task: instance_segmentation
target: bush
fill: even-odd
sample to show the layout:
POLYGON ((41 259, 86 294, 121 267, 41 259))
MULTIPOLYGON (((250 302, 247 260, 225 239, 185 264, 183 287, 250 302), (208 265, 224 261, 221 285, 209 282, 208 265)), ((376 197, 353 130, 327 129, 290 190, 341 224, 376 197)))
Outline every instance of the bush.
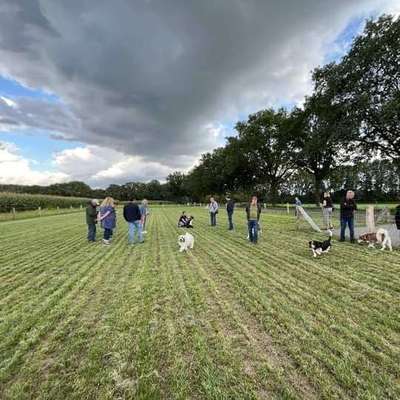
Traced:
POLYGON ((54 209, 58 207, 61 208, 78 207, 86 205, 89 199, 84 198, 68 197, 45 195, 37 195, 13 193, 0 193, 0 212, 10 212, 14 207, 16 211, 24 211, 37 209, 40 207, 43 209, 47 208, 54 209))

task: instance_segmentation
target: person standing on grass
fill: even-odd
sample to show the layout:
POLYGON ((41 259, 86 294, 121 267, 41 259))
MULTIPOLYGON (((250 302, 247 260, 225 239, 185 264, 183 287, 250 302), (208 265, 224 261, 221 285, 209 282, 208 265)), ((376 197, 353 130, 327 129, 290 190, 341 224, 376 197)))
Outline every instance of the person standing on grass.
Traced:
POLYGON ((134 244, 135 240, 135 234, 137 230, 138 236, 138 242, 143 244, 142 225, 142 216, 140 208, 134 199, 124 206, 123 213, 124 218, 128 224, 128 244, 134 244))
POLYGON ((349 228, 350 234, 350 242, 353 243, 355 242, 354 235, 354 213, 357 209, 356 203, 354 199, 355 195, 354 191, 350 190, 346 192, 346 195, 340 206, 340 218, 341 224, 340 241, 343 242, 345 241, 345 236, 346 226, 350 227, 349 228))
POLYGON ((325 192, 323 195, 321 206, 322 206, 324 225, 327 231, 333 229, 332 220, 333 208, 333 204, 331 196, 329 192, 325 192))
POLYGON ((228 216, 229 228, 228 228, 230 231, 234 229, 233 220, 233 216, 235 204, 233 200, 228 196, 226 198, 227 202, 226 207, 227 214, 228 216))
POLYGON ((104 233, 103 244, 109 245, 113 234, 113 230, 115 229, 116 225, 116 213, 115 208, 114 199, 110 197, 106 197, 101 204, 100 209, 99 217, 98 219, 101 224, 102 228, 104 229, 104 233))
POLYGON ((147 216, 148 218, 149 212, 148 203, 147 199, 143 199, 140 207, 140 211, 142 216, 142 233, 145 234, 147 233, 146 228, 147 216))
POLYGON ((88 229, 88 233, 87 238, 88 242, 95 242, 96 240, 96 227, 98 215, 98 208, 99 204, 97 200, 93 199, 94 200, 89 201, 87 206, 86 209, 86 221, 88 229))
POLYGON ((210 200, 208 207, 209 212, 210 214, 211 226, 216 226, 217 222, 217 218, 216 217, 218 213, 218 208, 219 208, 218 204, 215 200, 214 197, 211 197, 210 200))
POLYGON ((399 204, 396 208, 395 218, 395 222, 396 226, 400 233, 400 206, 399 204))
POLYGON ((246 212, 248 224, 249 239, 252 244, 257 244, 258 240, 258 235, 259 223, 261 212, 261 206, 258 202, 257 196, 252 196, 250 203, 246 207, 246 212))

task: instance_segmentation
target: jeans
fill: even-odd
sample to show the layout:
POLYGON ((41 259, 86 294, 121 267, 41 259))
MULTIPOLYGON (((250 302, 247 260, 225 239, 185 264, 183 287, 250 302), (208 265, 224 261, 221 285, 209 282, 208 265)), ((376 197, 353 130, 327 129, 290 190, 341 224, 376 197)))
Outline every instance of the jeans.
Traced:
POLYGON ((228 211, 228 218, 229 226, 229 230, 233 230, 234 229, 233 220, 233 213, 229 213, 228 211))
POLYGON ((341 217, 341 229, 340 240, 344 241, 345 239, 345 234, 346 226, 348 225, 350 233, 350 241, 354 241, 354 217, 352 216, 350 217, 341 217))
POLYGON ((108 240, 112 237, 113 233, 112 229, 106 228, 104 228, 104 240, 108 240))
POLYGON ((249 238, 250 242, 255 243, 257 243, 258 239, 258 221, 256 220, 249 220, 248 223, 249 238))
POLYGON ((218 214, 211 212, 210 214, 211 222, 211 226, 216 226, 216 222, 217 220, 216 215, 218 214))
POLYGON ((141 227, 141 232, 144 231, 145 231, 146 222, 147 218, 147 215, 145 215, 143 219, 143 225, 141 227))
POLYGON ((140 243, 143 242, 142 227, 141 221, 139 220, 132 222, 128 222, 128 240, 129 244, 133 244, 135 241, 135 235, 137 229, 138 235, 138 239, 140 243))
POLYGON ((96 240, 96 224, 92 223, 91 224, 87 224, 88 228, 88 231, 87 240, 93 242, 96 240))

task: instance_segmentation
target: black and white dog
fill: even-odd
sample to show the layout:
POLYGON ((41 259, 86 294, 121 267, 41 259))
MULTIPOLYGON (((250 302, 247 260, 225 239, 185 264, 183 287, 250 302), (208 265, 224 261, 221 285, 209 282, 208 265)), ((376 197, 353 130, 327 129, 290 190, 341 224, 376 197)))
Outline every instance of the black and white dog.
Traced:
POLYGON ((314 257, 316 257, 324 253, 328 253, 332 246, 331 240, 332 238, 332 231, 329 231, 329 239, 322 241, 313 240, 309 242, 309 248, 310 248, 312 252, 314 257))

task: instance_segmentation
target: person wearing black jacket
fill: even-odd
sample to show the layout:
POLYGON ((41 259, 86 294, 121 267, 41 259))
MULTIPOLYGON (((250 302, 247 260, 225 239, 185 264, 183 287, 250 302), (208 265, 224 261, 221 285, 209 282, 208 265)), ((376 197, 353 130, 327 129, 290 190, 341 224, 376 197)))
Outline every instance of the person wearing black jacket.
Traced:
POLYGON ((395 219, 396 226, 399 231, 400 229, 400 206, 399 204, 396 208, 395 219))
POLYGON ((351 243, 355 243, 354 234, 354 211, 358 210, 354 198, 356 194, 352 191, 347 191, 345 199, 341 202, 340 209, 341 228, 340 241, 345 241, 345 234, 346 226, 350 227, 349 228, 350 234, 350 239, 351 243))
POLYGON ((86 208, 86 224, 87 222, 88 231, 87 240, 90 242, 95 242, 96 240, 96 228, 98 213, 98 208, 99 204, 97 200, 93 198, 88 204, 86 208))
POLYGON ((329 192, 324 192, 321 204, 322 207, 324 224, 326 229, 329 230, 333 229, 332 221, 332 217, 333 209, 334 209, 332 200, 331 196, 329 192))
POLYGON ((248 223, 249 239, 252 244, 257 244, 258 238, 259 221, 261 212, 261 205, 258 201, 257 196, 253 196, 250 202, 246 207, 246 214, 248 223))
POLYGON ((134 244, 135 240, 135 236, 136 230, 138 233, 138 239, 139 243, 143 243, 142 226, 142 220, 143 222, 142 214, 138 205, 136 201, 132 201, 124 206, 123 213, 124 218, 128 224, 128 244, 134 244))
POLYGON ((228 216, 229 228, 227 229, 232 230, 234 229, 233 220, 233 216, 235 205, 234 201, 229 197, 226 197, 227 202, 226 207, 227 214, 228 216))

